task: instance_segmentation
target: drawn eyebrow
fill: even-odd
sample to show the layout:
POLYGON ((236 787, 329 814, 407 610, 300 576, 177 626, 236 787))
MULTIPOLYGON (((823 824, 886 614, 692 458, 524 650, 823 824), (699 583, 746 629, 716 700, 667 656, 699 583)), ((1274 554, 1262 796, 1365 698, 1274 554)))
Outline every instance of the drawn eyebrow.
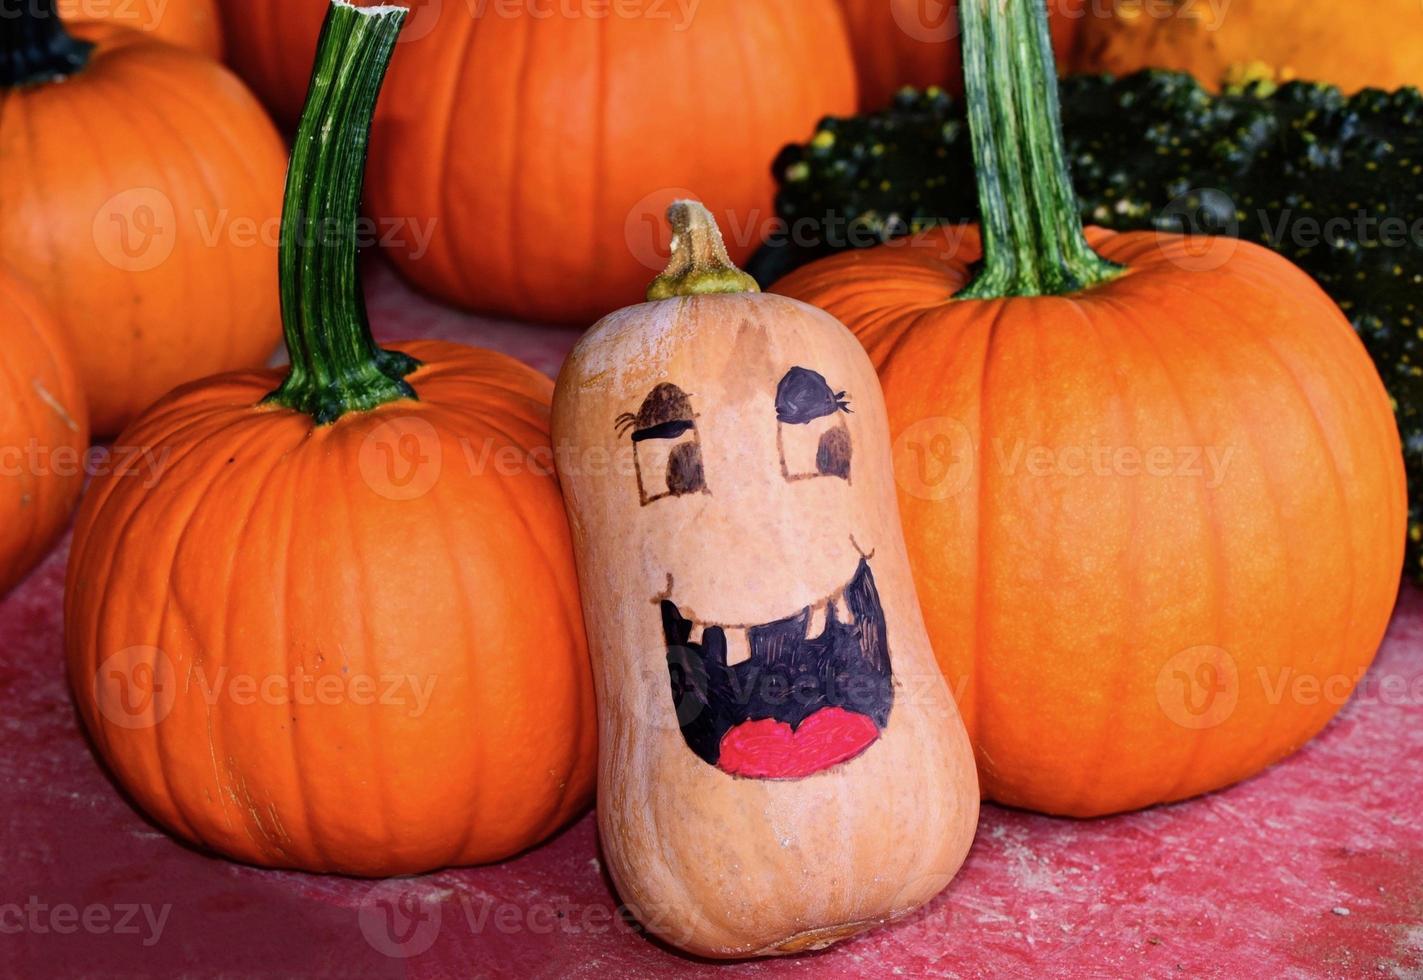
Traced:
POLYGON ((778 420, 782 423, 800 425, 840 412, 851 412, 845 390, 836 392, 820 373, 796 365, 786 373, 778 384, 775 401, 778 420))
POLYGON ((615 423, 618 436, 624 435, 631 429, 633 442, 673 438, 695 428, 695 418, 689 397, 677 384, 663 383, 658 385, 646 396, 637 413, 624 413, 618 416, 615 423))

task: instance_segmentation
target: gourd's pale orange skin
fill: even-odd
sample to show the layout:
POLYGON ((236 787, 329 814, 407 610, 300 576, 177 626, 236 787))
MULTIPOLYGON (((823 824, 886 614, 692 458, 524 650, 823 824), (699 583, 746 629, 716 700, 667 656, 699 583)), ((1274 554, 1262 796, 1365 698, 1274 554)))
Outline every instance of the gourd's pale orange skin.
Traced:
POLYGON ((128 794, 156 821, 188 840, 252 864, 368 876, 388 876, 503 859, 543 840, 589 804, 596 756, 593 694, 566 520, 548 456, 549 380, 509 357, 428 341, 401 348, 424 364, 408 379, 419 395, 316 428, 304 414, 258 403, 282 381, 274 370, 233 374, 181 388, 144 415, 120 441, 152 451, 95 480, 77 518, 65 598, 66 647, 73 694, 94 744, 128 794))
POLYGON ((86 67, 64 80, 0 90, 0 159, 15 162, 0 169, 0 258, 39 291, 69 335, 88 397, 95 436, 113 436, 154 400, 182 383, 220 372, 261 365, 272 354, 280 333, 277 281, 277 238, 287 150, 264 111, 236 77, 204 56, 110 24, 84 23, 72 32, 97 44, 86 67))
POLYGON ((1258 77, 1282 82, 1295 79, 1332 83, 1351 93, 1368 86, 1386 89, 1423 85, 1423 5, 1413 0, 1375 0, 1367 4, 1322 3, 1317 0, 1232 0, 1228 2, 1180 2, 1173 7, 1133 0, 1115 0, 1107 5, 1110 16, 1090 16, 1084 21, 1076 66, 1077 71, 1125 74, 1150 66, 1189 72, 1210 89, 1258 77))
POLYGON ((157 39, 194 50, 215 59, 220 58, 223 52, 222 32, 216 0, 59 0, 58 9, 61 17, 67 22, 78 23, 88 20, 102 21, 142 31, 157 39))
MULTIPOLYGON (((642 298, 647 282, 662 266, 661 215, 671 201, 703 190, 725 233, 733 260, 748 259, 775 224, 772 160, 784 145, 804 138, 822 117, 854 112, 857 88, 849 45, 836 0, 678 0, 573 0, 481 4, 476 16, 467 0, 417 3, 404 29, 378 109, 365 206, 376 217, 398 221, 387 251, 409 280, 447 303, 535 322, 587 323, 642 298)), ((306 90, 326 0, 223 0, 231 59, 282 121, 294 119, 306 90)))
POLYGON ((560 376, 554 407, 555 444, 574 540, 600 705, 599 823, 607 866, 625 903, 662 939, 701 956, 734 957, 814 949, 909 914, 942 890, 962 864, 974 834, 979 796, 971 754, 955 705, 934 664, 911 579, 895 501, 884 404, 867 356, 844 327, 826 314, 782 297, 740 294, 680 298, 628 308, 603 320, 579 343, 560 376), (666 592, 706 623, 762 623, 795 613, 844 586, 863 554, 869 554, 884 611, 896 693, 894 706, 881 736, 855 757, 797 780, 732 777, 693 753, 678 727, 656 597, 666 592), (617 433, 617 418, 663 381, 682 386, 694 406, 708 492, 641 503, 628 435, 617 433), (779 464, 776 403, 777 381, 794 365, 820 372, 851 404, 845 420, 854 450, 851 480, 823 477, 787 483, 779 464))
POLYGON ((67 523, 84 483, 84 454, 88 446, 87 413, 82 389, 64 333, 33 291, 0 266, 0 598, 18 582, 44 554, 67 523))
POLYGON ((889 406, 906 537, 935 652, 964 713, 988 799, 1056 814, 1090 817, 1190 797, 1244 779, 1301 747, 1337 713, 1370 663, 1388 625, 1401 573, 1407 509, 1402 453, 1388 396, 1363 346, 1338 308, 1308 276, 1273 251, 1235 240, 1087 230, 1093 248, 1129 271, 1105 285, 1070 296, 956 301, 981 253, 977 228, 951 227, 878 249, 832 257, 792 273, 776 289, 822 307, 849 324, 877 366, 889 406))

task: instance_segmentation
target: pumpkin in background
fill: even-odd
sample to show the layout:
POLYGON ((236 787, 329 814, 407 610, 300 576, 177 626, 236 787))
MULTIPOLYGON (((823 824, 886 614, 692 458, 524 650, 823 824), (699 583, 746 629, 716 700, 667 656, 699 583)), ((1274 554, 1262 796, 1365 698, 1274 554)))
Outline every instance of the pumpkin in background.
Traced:
POLYGON ((214 372, 262 364, 274 349, 279 332, 275 239, 286 150, 260 105, 228 71, 203 56, 110 24, 84 23, 67 32, 54 15, 54 0, 35 0, 0 34, 0 159, 26 163, 0 168, 0 258, 37 288, 70 337, 88 397, 95 436, 112 436, 153 400, 178 384, 214 372))
MULTIPOLYGON (((932 2, 925 0, 839 0, 848 25, 859 81, 861 110, 870 112, 887 106, 899 90, 907 86, 922 90, 936 85, 958 95, 964 89, 956 1, 932 2)), ((1069 65, 1083 21, 1087 17, 1086 0, 1045 0, 1051 17, 1054 50, 1064 63, 1069 65)))
MULTIPOLYGON (((518 3, 507 17, 492 3, 481 17, 466 3, 423 4, 410 18, 382 101, 368 184, 367 209, 385 222, 390 254, 410 280, 441 299, 467 308, 529 320, 586 323, 640 298, 647 279, 665 263, 660 216, 673 199, 695 192, 711 207, 733 239, 733 258, 746 259, 772 227, 774 184, 769 165, 780 148, 828 114, 852 111, 856 101, 853 67, 836 0, 702 0, 685 22, 680 6, 660 0, 628 0, 615 16, 591 16, 603 0, 579 0, 549 8, 518 3)), ((260 87, 269 87, 276 58, 275 106, 279 114, 299 94, 315 23, 308 10, 322 0, 227 0, 233 62, 260 87)))
POLYGON ((589 803, 596 753, 593 698, 566 518, 550 460, 550 380, 503 355, 435 341, 382 351, 371 339, 357 268, 357 209, 371 113, 404 11, 395 7, 366 11, 337 3, 324 39, 311 104, 295 140, 281 248, 283 311, 292 370, 235 373, 184 386, 153 407, 124 434, 125 443, 149 447, 162 462, 157 480, 137 480, 127 467, 95 481, 76 524, 66 596, 66 642, 71 681, 85 724, 120 782, 157 821, 190 840, 256 864, 376 877, 507 858, 546 837, 589 803))
POLYGON ((1369 86, 1390 90, 1406 86, 1423 86, 1423 5, 1414 0, 1379 0, 1364 7, 1316 0, 1232 0, 1231 4, 1189 3, 1161 8, 1135 0, 1114 0, 1106 6, 1110 16, 1090 16, 1083 25, 1076 70, 1125 74, 1150 66, 1190 72, 1204 85, 1218 90, 1222 83, 1239 83, 1261 77, 1283 82, 1296 79, 1333 83, 1350 93, 1369 86))
POLYGON ((62 20, 76 23, 88 20, 104 21, 140 30, 160 40, 190 48, 216 59, 222 57, 223 45, 216 0, 97 0, 59 0, 58 9, 62 20))
POLYGON ((914 571, 935 651, 962 708, 989 798, 1051 813, 1088 817, 1188 797, 1246 778, 1300 747, 1333 716, 1373 657, 1390 618, 1400 575, 1407 512, 1400 444, 1385 389, 1344 315, 1308 276, 1271 251, 1235 240, 1082 230, 1065 165, 1040 13, 1025 0, 975 0, 964 5, 971 119, 978 153, 1000 163, 978 168, 985 230, 950 226, 914 240, 823 260, 782 279, 777 290, 826 308, 854 330, 881 372, 894 433, 901 503, 914 571), (992 124, 1009 118, 1032 121, 1021 138, 992 124))
POLYGON ((554 430, 598 680, 601 754, 598 816, 606 865, 625 904, 661 938, 695 954, 720 958, 814 950, 912 913, 942 890, 961 866, 973 838, 980 802, 971 749, 924 632, 898 518, 886 415, 874 369, 853 336, 824 312, 783 297, 765 295, 731 264, 712 216, 693 201, 672 206, 673 259, 642 304, 611 314, 586 334, 565 363, 555 397, 554 430), (630 459, 633 465, 595 466, 593 461, 630 459))
POLYGON ((88 447, 87 414, 82 390, 62 330, 32 291, 0 266, 0 412, 0 599, 39 561, 67 523, 84 483, 84 454, 88 447))

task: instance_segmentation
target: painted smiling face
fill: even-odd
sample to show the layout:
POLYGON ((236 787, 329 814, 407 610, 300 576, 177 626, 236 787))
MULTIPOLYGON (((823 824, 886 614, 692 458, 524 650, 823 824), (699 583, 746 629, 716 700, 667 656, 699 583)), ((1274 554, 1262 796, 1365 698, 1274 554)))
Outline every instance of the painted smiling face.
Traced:
MULTIPOLYGON (((672 701, 686 745, 703 761, 737 777, 801 779, 857 756, 877 740, 888 720, 895 695, 886 625, 869 554, 861 550, 852 530, 844 529, 859 556, 850 575, 811 603, 762 622, 699 619, 678 588, 676 573, 669 570, 666 591, 656 597, 666 649, 672 701)), ((847 494, 853 477, 853 441, 846 415, 852 412, 844 390, 836 391, 821 373, 796 364, 763 394, 761 427, 775 426, 776 472, 787 488, 777 488, 773 473, 766 503, 795 483, 812 480, 841 481, 847 494)), ((631 438, 638 496, 643 507, 688 497, 716 496, 708 482, 706 455, 717 455, 720 447, 703 444, 692 399, 677 383, 661 382, 643 400, 638 410, 618 416, 618 427, 631 438)), ((714 466, 726 479, 738 476, 736 465, 714 466)), ((741 416, 740 428, 758 425, 757 419, 741 416)))
POLYGON ((816 948, 912 911, 946 885, 967 851, 977 813, 977 784, 967 739, 925 637, 899 524, 883 396, 867 355, 843 326, 822 311, 738 284, 734 270, 689 262, 688 277, 712 276, 717 294, 671 296, 614 314, 585 334, 563 369, 554 398, 554 445, 576 550, 599 703, 600 753, 598 818, 608 867, 623 899, 658 936, 701 955, 726 956, 816 948))

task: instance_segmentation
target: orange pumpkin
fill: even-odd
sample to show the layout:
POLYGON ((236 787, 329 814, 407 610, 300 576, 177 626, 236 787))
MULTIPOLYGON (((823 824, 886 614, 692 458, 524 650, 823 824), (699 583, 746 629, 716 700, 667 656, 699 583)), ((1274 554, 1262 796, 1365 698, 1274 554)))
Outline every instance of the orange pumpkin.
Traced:
MULTIPOLYGON (((924 0, 839 0, 848 26, 859 80, 861 110, 872 111, 886 107, 899 90, 907 86, 922 89, 937 86, 959 95, 963 90, 963 69, 955 0, 928 2, 924 0)), ((1086 0, 1046 0, 1051 19, 1054 48, 1060 58, 1069 64, 1084 20, 1087 16, 1086 0)))
POLYGON ((284 313, 292 370, 236 373, 185 386, 157 404, 126 432, 123 443, 150 447, 158 469, 140 480, 136 462, 96 481, 77 520, 66 594, 66 642, 72 687, 93 742, 135 801, 174 833, 238 859, 265 865, 378 877, 501 859, 539 842, 591 799, 596 751, 593 696, 569 536, 549 450, 550 381, 507 357, 441 342, 381 351, 371 340, 357 272, 357 210, 371 111, 403 13, 398 7, 366 12, 338 3, 324 38, 310 106, 295 144, 282 248, 284 313))
POLYGON ((1309 277, 1273 252, 1237 241, 1081 230, 1063 158, 1043 25, 1025 0, 975 0, 963 9, 984 232, 950 227, 912 242, 828 259, 790 276, 777 289, 825 308, 855 330, 881 372, 894 434, 901 506, 916 579, 937 657, 961 703, 987 795, 1004 803, 1078 817, 1186 798, 1243 779, 1302 746, 1338 709, 1371 659, 1389 621, 1400 574, 1406 511, 1401 449, 1385 389, 1344 316, 1309 277), (1005 117, 1027 120, 1023 138, 996 125, 1005 117))
POLYGON ((58 10, 62 19, 74 23, 90 20, 109 22, 145 32, 158 39, 195 50, 214 58, 220 58, 223 52, 222 33, 215 0, 73 0, 59 0, 58 10))
POLYGON ((0 597, 4 596, 42 557, 68 521, 83 484, 88 432, 84 400, 70 352, 58 325, 30 289, 0 267, 0 411, 0 597))
POLYGON ((177 384, 217 371, 262 364, 278 338, 275 233, 286 156, 281 140, 258 103, 231 74, 205 57, 112 25, 87 23, 66 31, 54 15, 54 0, 35 0, 0 34, 0 159, 26 163, 0 168, 0 258, 39 290, 70 336, 89 400, 95 434, 112 436, 140 410, 177 384))
POLYGON ((1262 77, 1283 82, 1297 78, 1332 83, 1351 93, 1370 86, 1391 90, 1406 86, 1423 86, 1423 5, 1413 0, 1377 0, 1364 8, 1315 0, 1233 0, 1229 3, 1181 3, 1162 5, 1133 0, 1111 0, 1102 16, 1089 17, 1083 27, 1076 70, 1125 74, 1151 66, 1190 72, 1208 88, 1262 77))
MULTIPOLYGON (((665 263, 661 215, 672 200, 698 192, 730 235, 733 259, 746 259, 771 227, 774 186, 769 164, 779 149, 827 114, 849 112, 856 105, 852 63, 835 0, 701 0, 689 14, 663 0, 627 0, 609 17, 605 0, 580 0, 562 4, 489 5, 478 15, 465 3, 424 4, 411 18, 382 103, 367 200, 399 267, 418 286, 457 305, 530 320, 586 323, 640 298, 647 279, 665 263)), ((305 9, 320 0, 227 0, 234 63, 261 87, 271 84, 273 59, 281 65, 274 91, 277 114, 296 97, 314 21, 305 9)))

